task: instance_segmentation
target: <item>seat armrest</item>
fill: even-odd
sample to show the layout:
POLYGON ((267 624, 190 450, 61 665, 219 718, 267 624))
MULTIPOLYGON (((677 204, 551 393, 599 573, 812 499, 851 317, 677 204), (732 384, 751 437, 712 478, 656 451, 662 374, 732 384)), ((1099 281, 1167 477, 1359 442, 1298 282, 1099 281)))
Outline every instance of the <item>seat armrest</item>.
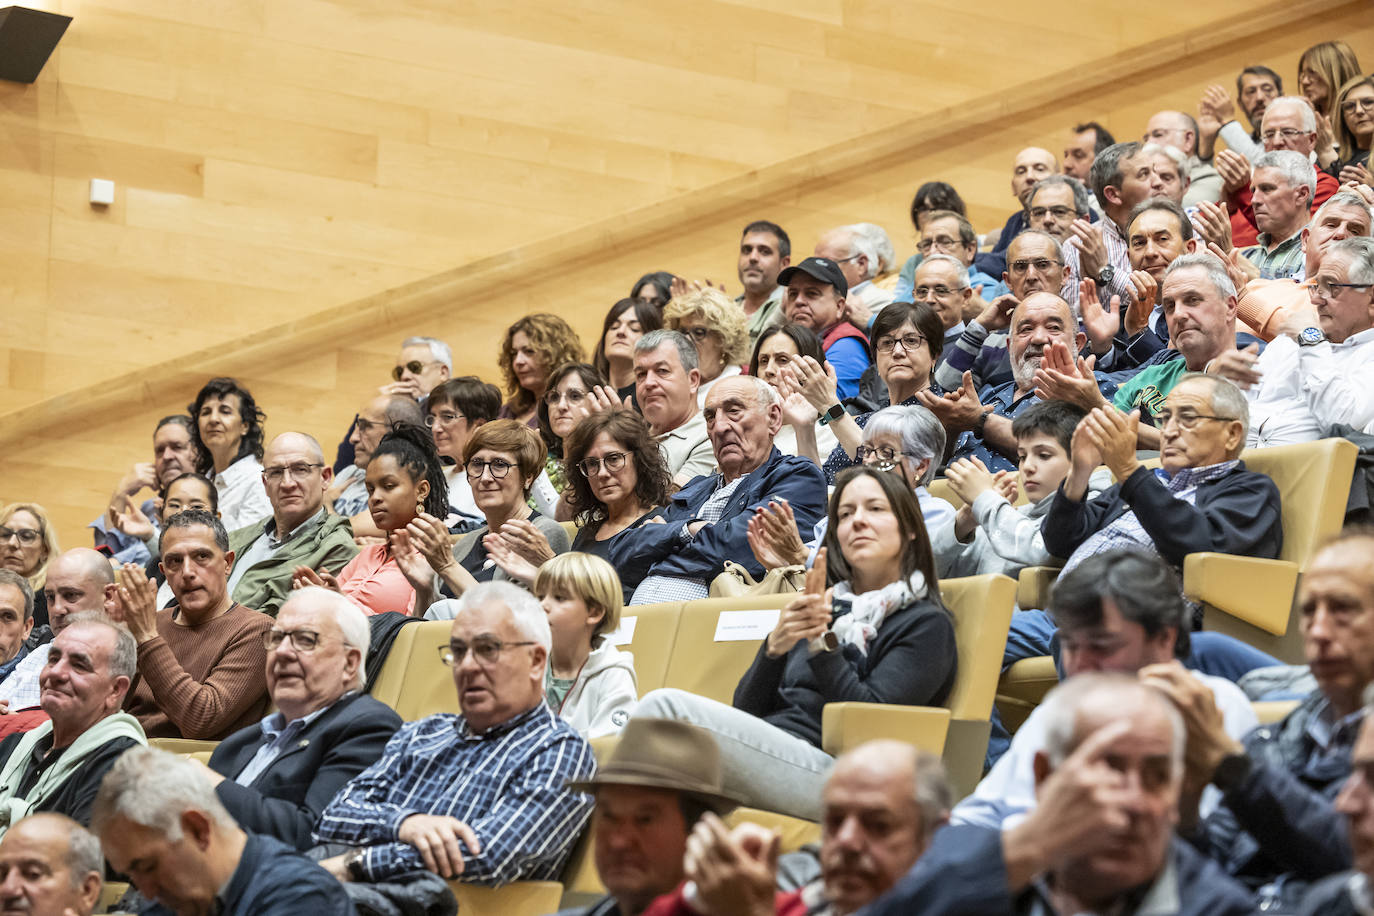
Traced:
POLYGON ((1183 583, 1185 595, 1190 599, 1209 605, 1273 635, 1282 636, 1287 632, 1299 573, 1297 565, 1289 561, 1253 558, 1223 553, 1204 552, 1191 554, 1185 558, 1183 583))
POLYGON ((217 747, 220 741, 182 738, 152 738, 147 740, 150 747, 181 755, 188 755, 205 752, 212 753, 217 747))
POLYGON ((1037 609, 1045 609, 1048 605, 1050 588, 1060 572, 1060 568, 1045 566, 1033 566, 1022 569, 1018 576, 1016 599, 1017 607, 1022 610, 1037 609))
POLYGON ((882 738, 892 739, 911 744, 938 756, 942 755, 951 717, 951 711, 945 708, 856 702, 826 703, 823 711, 822 730, 822 749, 832 755, 837 755, 866 741, 882 738))

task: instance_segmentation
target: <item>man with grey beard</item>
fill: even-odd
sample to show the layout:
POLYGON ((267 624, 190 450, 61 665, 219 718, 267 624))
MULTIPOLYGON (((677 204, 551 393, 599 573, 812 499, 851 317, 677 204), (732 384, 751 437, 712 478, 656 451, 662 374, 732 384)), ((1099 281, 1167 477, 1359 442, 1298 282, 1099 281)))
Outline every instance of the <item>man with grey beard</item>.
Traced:
MULTIPOLYGON (((1078 325, 1067 302, 1052 292, 1036 292, 1025 297, 1012 313, 1009 329, 1009 348, 1013 379, 1003 384, 976 390, 970 373, 964 372, 961 387, 942 396, 926 391, 917 394, 920 401, 938 417, 951 437, 958 437, 951 461, 958 458, 978 458, 991 471, 1014 470, 1016 466, 1016 441, 1012 434, 1012 419, 1038 401, 1035 376, 1047 349, 1053 344, 1060 344, 1071 354, 1079 353, 1085 342, 1086 336, 1077 330, 1078 325)), ((1104 396, 1110 400, 1116 385, 1099 374, 1096 379, 1104 396)), ((1085 373, 1091 371, 1079 364, 1075 371, 1085 373)))

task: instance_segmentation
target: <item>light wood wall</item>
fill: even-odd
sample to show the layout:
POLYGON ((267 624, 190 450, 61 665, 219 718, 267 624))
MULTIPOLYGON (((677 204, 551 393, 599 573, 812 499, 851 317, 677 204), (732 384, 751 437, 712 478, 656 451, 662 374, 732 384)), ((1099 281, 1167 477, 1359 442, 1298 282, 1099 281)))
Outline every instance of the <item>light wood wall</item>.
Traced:
POLYGON ((1001 224, 1012 204, 1006 180, 1014 151, 1031 143, 1060 151, 1070 122, 1095 117, 1125 139, 1160 107, 1192 108, 1207 82, 1230 82, 1243 64, 1263 60, 1291 79, 1302 47, 1338 34, 1374 58, 1368 3, 1329 4, 1159 3, 988 3, 977 17, 952 0, 781 0, 621 2, 539 0, 501 11, 422 2, 250 0, 188 4, 159 0, 60 1, 47 6, 77 18, 36 85, 0 84, 0 277, 0 499, 36 499, 50 506, 65 545, 86 542, 81 530, 129 462, 146 458, 152 421, 186 403, 209 374, 239 374, 269 413, 269 433, 303 428, 332 446, 409 333, 432 333, 456 344, 458 367, 494 377, 495 342, 514 315, 539 309, 562 313, 591 340, 605 308, 644 271, 660 268, 734 283, 734 246, 743 223, 762 216, 784 224, 802 254, 826 226, 864 219, 885 225, 903 258, 914 240, 905 210, 916 184, 937 177, 959 186, 980 229, 1001 224), (116 205, 101 212, 85 203, 91 177, 116 180, 116 205))

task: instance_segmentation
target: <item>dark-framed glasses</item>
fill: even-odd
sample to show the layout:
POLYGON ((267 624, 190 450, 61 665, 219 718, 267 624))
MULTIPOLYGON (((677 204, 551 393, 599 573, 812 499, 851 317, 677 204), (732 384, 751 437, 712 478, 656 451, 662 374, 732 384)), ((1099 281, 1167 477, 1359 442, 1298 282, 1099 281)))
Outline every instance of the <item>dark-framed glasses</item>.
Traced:
POLYGON ((598 473, 603 465, 610 473, 616 473, 625 467, 628 456, 625 452, 612 452, 600 457, 588 457, 578 463, 578 467, 584 476, 589 478, 598 473))
POLYGON ((1051 207, 1033 207, 1028 210, 1031 219, 1039 221, 1044 219, 1047 214, 1052 216, 1057 220, 1063 220, 1071 216, 1077 216, 1079 212, 1072 208, 1064 206, 1055 206, 1051 207))
POLYGON ((856 458, 860 464, 869 464, 870 462, 881 470, 889 470, 896 466, 905 453, 900 452, 888 446, 871 447, 865 446, 859 446, 856 450, 856 458))
POLYGON ((466 419, 465 415, 449 411, 439 411, 441 412, 429 414, 425 418, 425 427, 432 428, 437 425, 448 426, 458 421, 466 419))
POLYGON ((393 380, 400 381, 407 371, 413 375, 420 375, 427 367, 438 364, 434 361, 426 361, 412 360, 403 364, 395 366, 392 371, 393 380))
POLYGON ((1361 289, 1370 287, 1371 283, 1346 283, 1336 282, 1324 277, 1319 277, 1308 281, 1304 285, 1310 294, 1314 293, 1321 298, 1328 300, 1340 294, 1338 290, 1347 289, 1361 289))
POLYGON ((1060 261, 1046 258, 1038 259, 1021 259, 1007 263, 1009 271, 1016 274, 1023 274, 1033 267, 1037 272, 1044 273, 1061 263, 1060 261))
POLYGON ((0 542, 8 541, 12 538, 17 538, 22 545, 32 545, 38 543, 42 536, 42 531, 35 529, 0 527, 0 542))
POLYGON ((537 645, 534 641, 519 641, 507 642, 495 637, 480 636, 470 643, 460 640, 453 640, 447 645, 438 647, 440 658, 445 665, 452 667, 460 665, 470 649, 479 664, 491 664, 496 662, 504 648, 537 645))
POLYGON ((465 469, 467 476, 475 480, 481 478, 489 468, 493 479, 502 479, 506 477, 513 466, 511 462, 501 459, 493 459, 489 461, 475 458, 466 462, 465 469))
POLYGON ((926 339, 923 335, 916 333, 910 333, 897 337, 885 335, 876 341, 875 347, 878 352, 890 353, 899 345, 907 352, 912 352, 925 344, 926 339))
POLYGON ((315 651, 321 643, 327 641, 328 637, 324 637, 316 631, 306 629, 286 630, 274 627, 263 633, 263 645, 270 651, 275 650, 288 640, 296 652, 307 653, 315 651))
POLYGON ((553 407, 565 400, 571 405, 580 404, 588 395, 587 391, 576 388, 570 388, 564 391, 547 390, 542 398, 547 406, 553 407))

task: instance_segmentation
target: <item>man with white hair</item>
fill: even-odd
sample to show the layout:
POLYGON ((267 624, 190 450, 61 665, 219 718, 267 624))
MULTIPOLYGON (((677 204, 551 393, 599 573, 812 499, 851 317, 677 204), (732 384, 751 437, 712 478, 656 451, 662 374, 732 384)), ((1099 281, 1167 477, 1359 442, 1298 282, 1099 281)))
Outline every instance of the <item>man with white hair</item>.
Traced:
POLYGON ((98 840, 75 820, 60 814, 36 814, 24 819, 7 832, 0 844, 0 913, 33 916, 91 916, 102 892, 105 863, 98 840))
POLYGON ((388 744, 381 759, 347 784, 326 808, 315 833, 319 842, 347 844, 351 850, 321 863, 343 882, 377 882, 424 868, 444 878, 497 886, 518 880, 556 880, 592 808, 591 796, 567 789, 567 782, 591 779, 596 765, 590 746, 544 702, 544 676, 552 639, 547 618, 537 599, 509 582, 488 582, 469 589, 460 599, 447 646, 435 647, 452 670, 461 714, 441 713, 404 725, 388 744))
POLYGON ((338 593, 316 586, 292 592, 265 638, 268 649, 266 676, 269 694, 278 711, 220 742, 209 762, 210 777, 220 801, 244 829, 274 837, 302 851, 312 846, 311 833, 326 805, 347 782, 377 761, 403 722, 391 708, 362 692, 366 685, 364 665, 370 642, 370 625, 357 605, 338 593))
MULTIPOLYGON (((453 363, 451 349, 447 343, 436 338, 414 335, 404 340, 391 373, 392 381, 377 388, 379 396, 404 398, 416 403, 422 412, 430 391, 451 377, 453 363)), ((339 475, 356 462, 354 434, 357 420, 338 447, 333 469, 339 475)))
POLYGON ((838 265, 848 284, 848 291, 845 297, 850 321, 862 329, 866 329, 878 311, 893 301, 893 292, 875 286, 872 281, 880 271, 880 251, 865 223, 838 227, 823 233, 814 248, 814 256, 833 261, 838 265))
POLYGON ((275 839, 244 832, 224 808, 199 765, 178 755, 150 748, 137 748, 124 754, 107 775, 95 803, 93 826, 112 868, 127 875, 142 896, 156 903, 140 911, 147 916, 200 916, 212 913, 222 916, 299 916, 304 913, 349 915, 356 912, 346 893, 323 869, 275 839))
POLYGON ((1259 270, 1261 279, 1273 279, 1301 276, 1304 264, 1302 232, 1309 220, 1317 182, 1316 170, 1303 154, 1291 150, 1277 150, 1262 154, 1255 161, 1250 180, 1253 213, 1258 230, 1257 243, 1241 252, 1259 270))
POLYGON ((642 578, 630 603, 639 604, 707 597, 709 584, 728 559, 744 564, 757 577, 764 570, 752 557, 747 535, 748 522, 756 510, 775 502, 789 502, 800 530, 809 531, 825 513, 826 483, 820 468, 808 458, 781 454, 772 443, 782 423, 781 409, 775 389, 757 377, 732 377, 713 384, 703 413, 720 473, 700 476, 675 493, 659 517, 665 524, 643 524, 628 537, 617 541, 607 559, 629 579, 642 578))

